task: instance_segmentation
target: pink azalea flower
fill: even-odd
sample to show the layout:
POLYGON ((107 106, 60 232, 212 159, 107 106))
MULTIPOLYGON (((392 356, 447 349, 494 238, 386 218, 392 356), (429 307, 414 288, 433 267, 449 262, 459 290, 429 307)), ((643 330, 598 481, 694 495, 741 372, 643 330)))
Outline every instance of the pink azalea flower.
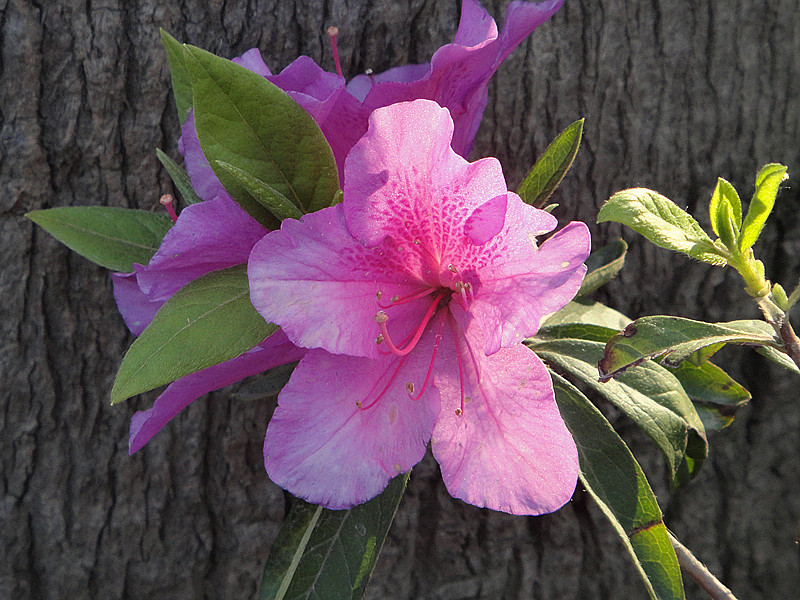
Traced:
MULTIPOLYGON (((311 115, 320 127, 333 150, 341 180, 344 175, 344 160, 350 150, 366 131, 370 113, 375 109, 398 102, 424 98, 433 100, 450 111, 454 123, 453 150, 466 158, 469 154, 487 102, 489 81, 501 64, 522 41, 560 8, 565 0, 546 0, 539 3, 515 1, 509 5, 503 29, 499 33, 495 22, 476 0, 463 0, 460 23, 453 43, 445 45, 435 52, 430 63, 400 66, 377 75, 358 75, 347 84, 337 63, 338 75, 321 69, 310 57, 300 56, 279 74, 273 76, 255 48, 233 61, 263 76, 286 92, 311 115)), ((224 191, 200 150, 193 118, 189 116, 183 127, 180 148, 197 193, 204 199, 210 199, 224 191)))
MULTIPOLYGON (((135 264, 133 273, 112 273, 115 300, 126 324, 135 335, 140 335, 162 305, 177 291, 193 280, 212 271, 246 263, 253 245, 268 232, 228 197, 219 197, 213 200, 192 205, 184 209, 164 239, 162 244, 147 266, 135 264)), ((233 359, 184 377, 169 385, 150 409, 138 412, 132 417, 129 441, 129 453, 136 452, 179 412, 200 396, 276 366, 299 360, 306 352, 290 343, 282 332, 278 331, 253 349, 233 359)))
POLYGON ((343 204, 289 221, 254 245, 248 266, 253 304, 266 320, 279 324, 291 342, 308 350, 281 394, 264 443, 265 467, 273 480, 293 494, 330 508, 347 508, 377 495, 394 475, 407 471, 423 457, 429 440, 450 494, 475 505, 518 514, 539 514, 556 510, 572 496, 577 477, 578 451, 556 408, 551 381, 542 361, 520 342, 537 331, 542 318, 566 305, 580 287, 590 246, 589 231, 583 223, 571 223, 537 247, 534 237, 554 230, 555 217, 525 204, 507 189, 499 162, 491 157, 470 164, 450 147, 455 127, 449 111, 426 99, 379 108, 370 115, 369 130, 346 157, 343 204))

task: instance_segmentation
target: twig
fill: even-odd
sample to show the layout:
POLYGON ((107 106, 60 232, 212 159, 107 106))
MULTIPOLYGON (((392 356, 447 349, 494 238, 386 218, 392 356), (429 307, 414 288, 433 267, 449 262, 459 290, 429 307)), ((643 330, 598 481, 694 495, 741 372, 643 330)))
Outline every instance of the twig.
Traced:
POLYGON ((780 327, 780 334, 784 344, 787 355, 800 367, 800 340, 790 324, 788 314, 780 327))
POLYGON ((737 600, 732 592, 723 584, 692 554, 690 550, 683 545, 671 532, 668 532, 670 540, 676 552, 679 564, 682 569, 686 573, 715 600, 737 600))

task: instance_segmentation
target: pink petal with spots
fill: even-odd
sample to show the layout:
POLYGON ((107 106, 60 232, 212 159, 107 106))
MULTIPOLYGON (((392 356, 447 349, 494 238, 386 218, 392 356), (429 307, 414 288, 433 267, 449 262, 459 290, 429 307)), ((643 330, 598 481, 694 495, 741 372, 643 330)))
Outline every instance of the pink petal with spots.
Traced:
POLYGON ((138 282, 143 292, 152 300, 164 300, 191 281, 214 270, 226 268, 247 262, 251 249, 268 231, 251 217, 235 202, 227 197, 188 206, 181 213, 176 224, 168 231, 160 247, 146 268, 138 274, 138 282))
POLYGON ((409 470, 424 456, 439 408, 439 397, 435 388, 429 386, 419 400, 411 400, 406 387, 407 382, 416 382, 418 392, 429 366, 434 336, 427 332, 415 350, 404 359, 393 355, 373 359, 336 355, 320 350, 311 350, 296 368, 290 381, 279 395, 279 403, 267 430, 264 447, 265 468, 272 480, 295 495, 331 509, 342 509, 367 501, 382 491, 393 477, 409 470))
POLYGON ((541 360, 523 345, 501 350, 487 358, 480 350, 482 344, 480 330, 458 334, 458 342, 450 340, 437 369, 436 383, 441 395, 441 409, 431 441, 433 453, 440 465, 443 479, 450 494, 477 506, 522 515, 537 515, 555 511, 569 500, 575 488, 578 472, 578 456, 575 444, 558 411, 550 378, 541 360), (465 401, 463 414, 459 417, 461 386, 458 373, 455 342, 463 364, 465 401), (465 339, 475 340, 476 344, 466 343, 465 339))
POLYGON ((150 409, 135 413, 131 420, 129 440, 129 453, 133 454, 140 449, 177 414, 196 399, 205 394, 236 382, 249 376, 257 374, 278 366, 299 360, 306 351, 291 344, 283 333, 279 330, 255 348, 235 358, 184 377, 170 384, 158 398, 150 409))
MULTIPOLYGON (((369 249, 353 238, 346 226, 342 206, 337 206, 306 215, 299 221, 288 219, 283 222, 280 231, 270 233, 254 247, 248 265, 252 304, 266 320, 281 325, 288 336, 297 345, 308 348, 323 348, 331 353, 375 358, 379 356, 376 341, 379 331, 373 317, 396 295, 402 297, 423 290, 422 283, 410 275, 405 267, 406 254, 388 242, 369 249)), ((397 344, 411 333, 420 322, 433 298, 429 296, 386 309, 389 330, 397 344)))
POLYGON ((454 125, 449 112, 432 101, 418 100, 413 102, 404 102, 376 110, 370 117, 370 128, 349 154, 345 164, 345 210, 348 226, 355 237, 368 246, 376 245, 389 235, 397 244, 417 244, 426 249, 433 263, 437 263, 437 253, 443 252, 448 245, 470 243, 464 237, 465 222, 472 213, 489 199, 506 194, 507 189, 499 162, 495 159, 484 159, 470 164, 449 147, 454 125))

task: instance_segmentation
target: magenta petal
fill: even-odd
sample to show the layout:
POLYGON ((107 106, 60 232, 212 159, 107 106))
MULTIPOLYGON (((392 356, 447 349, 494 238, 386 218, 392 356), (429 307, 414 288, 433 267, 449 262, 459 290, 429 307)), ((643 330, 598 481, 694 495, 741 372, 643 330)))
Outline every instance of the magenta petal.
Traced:
POLYGON ((409 470, 424 456, 439 407, 438 392, 430 386, 419 400, 411 400, 406 387, 407 382, 417 382, 418 391, 428 369, 432 336, 428 334, 405 360, 393 355, 383 356, 376 360, 331 354, 321 350, 311 350, 295 369, 291 379, 279 396, 279 403, 267 430, 264 447, 265 468, 272 480, 295 495, 331 509, 346 508, 370 499, 380 493, 394 476, 409 470))
POLYGON ((226 386, 252 375, 260 373, 272 368, 298 360, 305 354, 305 350, 296 347, 290 343, 281 331, 277 331, 260 345, 235 358, 179 379, 168 386, 150 409, 135 413, 131 419, 129 442, 129 453, 133 454, 140 449, 178 413, 196 399, 209 392, 226 386))
POLYGON ((462 416, 457 416, 461 387, 453 348, 441 360, 449 362, 448 368, 439 368, 436 382, 441 394, 442 407, 431 441, 433 453, 440 465, 443 479, 450 494, 477 506, 522 515, 536 515, 555 511, 569 500, 575 488, 578 472, 578 456, 576 446, 558 411, 549 374, 540 359, 523 345, 501 350, 487 358, 480 350, 480 335, 478 331, 468 337, 478 339, 478 350, 474 350, 461 339, 458 344, 465 373, 464 392, 466 399, 462 416))
MULTIPOLYGON (((269 234, 254 247, 248 265, 252 304, 266 320, 280 325, 295 344, 308 348, 323 348, 332 353, 374 357, 378 356, 376 341, 379 330, 373 318, 382 307, 377 294, 387 303, 393 295, 404 296, 420 290, 422 284, 402 270, 402 252, 388 243, 374 249, 365 247, 350 235, 345 222, 341 205, 306 215, 299 221, 288 219, 283 221, 281 230, 269 234)), ((389 309, 391 334, 401 341, 419 323, 431 299, 424 298, 389 309)))
POLYGON ((252 48, 239 57, 232 59, 233 62, 242 66, 249 70, 262 76, 267 77, 272 75, 269 69, 264 62, 260 52, 258 48, 252 48))
POLYGON ((267 230, 246 213, 239 205, 229 198, 217 199, 188 206, 181 213, 176 224, 167 232, 161 246, 148 265, 139 275, 138 280, 142 289, 152 300, 166 299, 189 282, 212 271, 246 263, 253 245, 266 234, 267 230))
POLYGON ((131 273, 111 273, 114 297, 120 314, 131 332, 138 337, 149 324, 159 309, 165 301, 151 301, 141 290, 136 276, 146 268, 134 263, 135 272, 131 273))
POLYGON ((192 183, 193 188, 200 198, 208 201, 219 197, 230 198, 226 190, 213 171, 202 151, 197 133, 193 112, 191 110, 182 127, 178 148, 184 159, 185 167, 192 183))

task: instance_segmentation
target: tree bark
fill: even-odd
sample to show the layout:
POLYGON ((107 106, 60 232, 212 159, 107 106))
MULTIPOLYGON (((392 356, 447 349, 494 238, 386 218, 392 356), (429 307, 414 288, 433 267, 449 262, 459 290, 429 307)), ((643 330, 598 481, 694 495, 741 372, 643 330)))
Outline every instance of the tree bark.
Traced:
MULTIPOLYGON (((261 570, 284 513, 284 495, 264 474, 260 446, 272 406, 227 389, 195 402, 138 454, 127 455, 127 426, 132 412, 153 402, 152 393, 113 409, 107 402, 115 371, 131 338, 115 310, 107 272, 68 251, 22 216, 29 210, 59 206, 104 205, 157 209, 157 199, 172 187, 153 150, 159 146, 175 158, 179 129, 158 29, 223 56, 235 56, 256 45, 275 72, 303 53, 332 68, 325 27, 337 24, 345 74, 428 60, 437 47, 452 40, 458 22, 459 2, 424 0, 249 0, 160 2, 156 0, 0 0, 0 241, 2 245, 0 341, 0 598, 255 598, 261 570)), ((586 117, 584 143, 574 166, 554 198, 561 222, 578 218, 593 224, 598 207, 613 191, 638 185, 657 189, 708 223, 704 210, 718 175, 727 178, 747 198, 760 165, 780 161, 797 173, 800 132, 800 15, 795 0, 567 0, 566 5, 506 62, 495 79, 473 157, 498 156, 513 190, 545 145, 572 120, 586 117)), ((367 594, 369 598, 448 599, 475 598, 597 599, 647 596, 620 543, 582 490, 557 514, 536 518, 515 517, 472 507, 449 497, 429 456, 415 471, 367 594)), ((628 422, 616 423, 654 484, 671 530, 740 598, 795 598, 800 585, 798 542, 800 422, 796 377, 769 365, 749 349, 726 350, 725 364, 754 394, 732 426, 711 436, 711 457, 696 481, 680 492, 669 492, 658 451, 628 422)), ((664 313, 719 321, 757 316, 735 275, 669 254, 624 231, 631 246, 626 268, 598 297, 632 317, 664 313)), ((797 185, 790 185, 779 197, 776 213, 756 249, 770 277, 792 289, 799 272, 800 228, 797 185)), ((619 226, 591 226, 596 248, 623 232, 619 226)), ((507 2, 495 0, 483 3, 501 24, 507 2)), ((699 588, 687 582, 688 598, 703 598, 699 588)))

